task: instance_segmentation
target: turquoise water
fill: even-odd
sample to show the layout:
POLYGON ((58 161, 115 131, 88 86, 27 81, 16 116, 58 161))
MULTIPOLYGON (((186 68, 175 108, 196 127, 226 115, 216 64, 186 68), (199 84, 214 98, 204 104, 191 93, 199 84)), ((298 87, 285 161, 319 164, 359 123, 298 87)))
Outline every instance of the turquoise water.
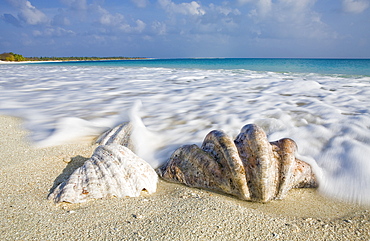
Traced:
POLYGON ((65 65, 84 66, 129 67, 152 67, 175 68, 217 69, 242 69, 256 71, 288 72, 295 73, 310 73, 329 74, 352 75, 361 75, 370 76, 370 59, 273 59, 251 58, 215 58, 195 59, 190 58, 186 59, 156 59, 134 60, 91 61, 69 62, 45 63, 41 63, 47 65, 65 65))

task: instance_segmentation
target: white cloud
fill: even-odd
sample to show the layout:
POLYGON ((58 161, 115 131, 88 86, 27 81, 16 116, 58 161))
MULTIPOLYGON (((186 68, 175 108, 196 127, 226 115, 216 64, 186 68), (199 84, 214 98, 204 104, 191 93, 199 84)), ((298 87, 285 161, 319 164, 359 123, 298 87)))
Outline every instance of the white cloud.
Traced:
POLYGON ((260 18, 268 17, 277 13, 278 12, 282 15, 294 15, 309 11, 316 1, 317 0, 278 0, 273 2, 272 0, 238 0, 239 4, 243 4, 250 3, 256 7, 250 11, 249 15, 260 18))
POLYGON ((184 38, 195 41, 196 36, 208 38, 207 36, 214 34, 220 37, 221 36, 225 37, 229 35, 235 36, 241 34, 238 30, 242 17, 240 10, 232 6, 235 5, 225 1, 219 4, 213 3, 206 5, 194 1, 190 2, 182 2, 175 4, 170 0, 159 0, 158 2, 163 9, 165 9, 168 14, 169 18, 163 21, 153 21, 151 25, 151 30, 157 35, 165 35, 170 33, 172 36, 176 35, 180 35, 184 38))
POLYGON ((120 25, 124 20, 124 16, 118 13, 114 14, 115 15, 108 13, 110 12, 105 12, 99 19, 99 23, 103 25, 113 26, 116 25, 120 25))
POLYGON ((133 28, 134 31, 141 32, 146 28, 146 24, 142 21, 139 19, 137 20, 136 21, 136 27, 133 28))
POLYGON ((35 8, 31 5, 29 8, 25 8, 21 10, 20 14, 18 15, 20 19, 21 19, 27 23, 27 24, 34 25, 46 23, 48 22, 48 19, 44 13, 35 8))
MULTIPOLYGON (((228 2, 223 2, 220 6, 212 3, 205 7, 206 14, 202 15, 202 16, 192 21, 194 27, 190 30, 192 34, 193 33, 205 34, 207 35, 212 34, 223 35, 225 36, 230 34, 235 35, 239 34, 238 30, 241 18, 241 12, 236 8, 232 8, 228 2)), ((191 19, 187 20, 191 22, 191 19)))
POLYGON ((270 0, 247 1, 255 5, 256 8, 250 11, 248 15, 254 22, 254 24, 251 28, 250 31, 262 38, 290 38, 294 39, 301 38, 321 39, 326 38, 333 38, 336 36, 336 32, 331 31, 327 25, 321 21, 321 17, 319 13, 315 12, 313 9, 316 0, 278 0, 273 2, 270 0))
POLYGON ((128 24, 123 15, 119 13, 112 14, 107 10, 97 5, 96 10, 97 12, 100 16, 98 20, 98 23, 102 25, 110 27, 110 29, 114 31, 114 29, 116 29, 126 33, 135 32, 141 32, 145 29, 146 25, 143 21, 139 19, 134 22, 136 26, 132 26, 128 24))
POLYGON ((200 4, 194 1, 193 1, 189 3, 184 3, 176 4, 174 3, 170 0, 158 0, 158 1, 162 8, 171 13, 177 13, 185 15, 203 15, 206 13, 204 9, 202 8, 200 4))
POLYGON ((252 16, 258 15, 260 17, 266 16, 271 10, 273 5, 272 0, 237 0, 238 3, 242 5, 245 4, 250 3, 254 5, 255 5, 256 8, 251 10, 252 11, 248 14, 252 16))
POLYGON ((126 33, 140 33, 146 28, 146 24, 141 20, 140 21, 139 19, 135 21, 136 26, 132 26, 129 24, 125 22, 123 22, 118 25, 118 29, 123 32, 126 33))
POLYGON ((369 6, 369 1, 367 0, 343 0, 342 3, 343 9, 345 12, 354 13, 361 13, 366 10, 369 6))
POLYGON ((47 28, 43 30, 35 30, 32 32, 33 36, 38 37, 42 36, 41 37, 45 36, 52 37, 70 36, 74 36, 77 34, 71 30, 67 30, 63 28, 59 27, 56 28, 47 28))
POLYGON ((210 11, 214 11, 220 13, 225 16, 227 16, 231 14, 238 15, 242 14, 241 13, 238 9, 233 9, 227 6, 219 6, 212 3, 209 5, 210 11))
POLYGON ((272 7, 272 1, 270 0, 259 0, 257 4, 261 15, 264 16, 265 16, 271 11, 272 7))
POLYGON ((158 21, 155 21, 153 22, 151 27, 154 32, 159 35, 165 35, 167 32, 167 28, 166 24, 158 21))
POLYGON ((149 1, 147 0, 131 0, 131 2, 133 2, 136 6, 140 8, 144 8, 148 5, 149 1))
POLYGON ((19 12, 18 15, 19 20, 20 20, 30 25, 34 25, 47 23, 50 21, 47 17, 43 12, 39 10, 28 1, 26 0, 8 0, 8 2, 12 4, 15 8, 16 7, 19 12))

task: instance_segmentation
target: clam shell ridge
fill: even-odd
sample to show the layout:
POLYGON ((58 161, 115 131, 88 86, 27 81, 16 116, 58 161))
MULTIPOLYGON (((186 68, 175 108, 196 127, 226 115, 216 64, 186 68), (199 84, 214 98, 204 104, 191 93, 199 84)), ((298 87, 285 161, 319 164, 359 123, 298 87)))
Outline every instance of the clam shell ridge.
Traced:
POLYGON ((125 122, 123 123, 118 125, 106 131, 97 138, 96 143, 100 145, 105 145, 113 143, 119 144, 124 146, 128 148, 135 153, 135 148, 131 138, 132 133, 133 129, 133 126, 131 122, 125 122))
POLYGON ((98 146, 90 159, 85 162, 84 165, 75 170, 69 178, 64 182, 58 185, 48 197, 48 199, 52 200, 56 203, 64 202, 71 203, 80 203, 85 202, 91 199, 98 199, 108 197, 135 197, 140 196, 141 192, 144 190, 151 194, 156 191, 158 176, 152 167, 146 162, 133 153, 131 150, 124 146, 113 143, 111 144, 98 146))
POLYGON ((162 166, 158 171, 159 175, 166 180, 174 182, 178 182, 193 187, 208 189, 233 195, 241 199, 260 202, 268 202, 275 199, 283 199, 291 188, 310 187, 317 187, 317 181, 310 165, 296 158, 295 153, 297 148, 295 142, 289 138, 285 138, 275 142, 269 142, 265 133, 261 128, 253 124, 250 124, 243 127, 240 133, 234 141, 222 131, 212 131, 206 136, 201 148, 195 145, 186 145, 181 147, 174 152, 170 158, 169 162, 162 166))

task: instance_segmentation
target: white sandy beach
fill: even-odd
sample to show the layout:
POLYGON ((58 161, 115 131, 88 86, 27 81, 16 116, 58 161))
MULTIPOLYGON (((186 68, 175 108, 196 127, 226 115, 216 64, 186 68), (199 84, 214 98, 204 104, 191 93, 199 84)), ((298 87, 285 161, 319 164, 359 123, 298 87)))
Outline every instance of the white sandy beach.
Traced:
POLYGON ((65 178, 78 166, 90 157, 96 146, 92 145, 92 140, 83 140, 79 143, 40 149, 33 148, 27 141, 27 131, 23 130, 21 120, 7 116, 0 116, 0 133, 2 137, 0 147, 0 199, 1 205, 0 240, 7 240, 370 240, 370 207, 344 203, 326 198, 318 194, 316 190, 310 189, 292 190, 285 200, 264 204, 241 201, 229 196, 160 181, 156 194, 135 198, 116 198, 91 201, 85 204, 75 205, 66 204, 57 206, 47 199, 50 189, 65 178))
POLYGON ((58 60, 48 61, 1 61, 0 59, 0 64, 11 64, 9 65, 16 64, 21 64, 36 63, 41 63, 56 62, 63 62, 58 60))

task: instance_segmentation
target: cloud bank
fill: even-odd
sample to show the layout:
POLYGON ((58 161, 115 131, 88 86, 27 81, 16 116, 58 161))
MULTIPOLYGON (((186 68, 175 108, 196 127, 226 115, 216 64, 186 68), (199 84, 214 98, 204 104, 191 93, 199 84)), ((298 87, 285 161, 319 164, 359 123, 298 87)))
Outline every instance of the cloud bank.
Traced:
MULTIPOLYGON (((343 49, 350 42, 357 41, 365 50, 360 51, 358 46, 355 50, 365 54, 370 44, 365 30, 369 22, 362 26, 359 21, 369 15, 369 0, 328 0, 328 4, 315 0, 235 0, 224 1, 200 0, 196 1, 186 0, 141 0, 119 1, 62 0, 51 3, 44 3, 31 0, 6 0, 7 4, 4 9, 0 9, 0 24, 8 33, 9 38, 19 32, 27 40, 27 46, 42 47, 47 51, 55 50, 58 56, 64 51, 78 51, 82 54, 94 55, 88 51, 96 52, 96 55, 124 55, 169 57, 210 56, 246 57, 250 56, 271 57, 280 57, 318 56, 322 54, 333 56, 347 54, 343 49), (333 52, 338 48, 340 52, 333 52), (336 10, 341 9, 342 13, 336 10)), ((0 48, 9 48, 9 46, 25 46, 23 41, 0 38, 0 48)))
POLYGON ((344 11, 350 13, 354 13, 356 14, 364 12, 369 6, 369 1, 367 0, 343 0, 343 3, 342 1, 344 11))

